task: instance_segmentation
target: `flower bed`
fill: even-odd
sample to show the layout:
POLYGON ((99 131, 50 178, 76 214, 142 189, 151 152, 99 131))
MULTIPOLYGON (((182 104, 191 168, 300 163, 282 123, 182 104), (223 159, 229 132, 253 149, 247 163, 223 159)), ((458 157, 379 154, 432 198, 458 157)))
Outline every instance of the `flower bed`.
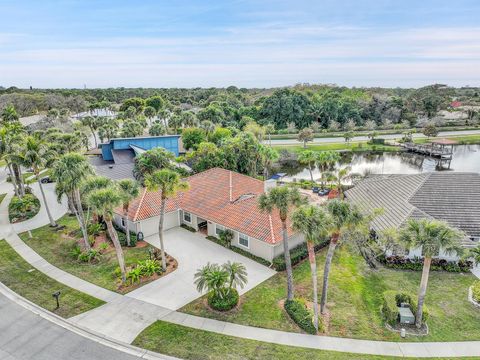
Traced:
POLYGON ((11 200, 9 206, 9 217, 10 223, 16 223, 24 221, 29 219, 37 215, 40 209, 40 203, 39 199, 32 194, 26 194, 21 198, 14 196, 11 200))

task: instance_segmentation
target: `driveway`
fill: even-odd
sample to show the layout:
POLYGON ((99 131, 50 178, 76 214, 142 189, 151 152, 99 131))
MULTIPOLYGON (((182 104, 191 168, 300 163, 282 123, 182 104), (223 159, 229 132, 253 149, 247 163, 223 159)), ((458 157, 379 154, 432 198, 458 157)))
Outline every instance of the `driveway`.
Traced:
MULTIPOLYGON (((199 233, 194 233, 179 227, 165 231, 165 248, 168 253, 178 260, 178 269, 168 275, 142 287, 127 294, 127 296, 164 307, 172 310, 176 310, 196 299, 200 296, 193 282, 196 270, 209 262, 222 264, 228 261, 243 263, 247 267, 248 283, 244 289, 240 289, 240 294, 244 293, 274 275, 275 271, 252 260, 212 242, 199 233)), ((158 236, 151 236, 144 240, 155 246, 159 246, 158 236)))

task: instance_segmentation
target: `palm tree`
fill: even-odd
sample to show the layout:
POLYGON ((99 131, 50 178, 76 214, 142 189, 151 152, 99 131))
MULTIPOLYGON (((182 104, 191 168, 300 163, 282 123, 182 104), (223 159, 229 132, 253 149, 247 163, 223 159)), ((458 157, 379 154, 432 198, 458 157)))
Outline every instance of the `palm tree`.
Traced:
POLYGON ((7 105, 2 111, 0 118, 1 118, 4 123, 8 123, 17 122, 19 119, 19 117, 14 106, 12 105, 7 105))
MULTIPOLYGON (((86 199, 90 193, 96 190, 103 189, 109 187, 113 185, 113 181, 109 178, 102 176, 93 176, 85 179, 85 180, 81 185, 81 191, 82 197, 86 199)), ((87 210, 86 222, 88 223, 90 220, 90 205, 87 210)), ((94 210, 92 218, 96 222, 98 222, 98 214, 94 210)))
POLYGON ((343 231, 360 224, 364 220, 363 217, 358 209, 349 203, 338 200, 332 200, 327 203, 327 208, 331 221, 330 231, 329 232, 331 237, 330 240, 324 268, 321 302, 321 313, 324 314, 326 310, 327 295, 330 269, 334 253, 343 231))
POLYGON ((57 226, 57 224, 53 218, 50 211, 43 187, 40 177, 40 171, 46 167, 48 163, 52 158, 55 154, 51 151, 46 143, 42 140, 38 138, 31 136, 27 136, 25 143, 25 148, 23 156, 23 164, 28 167, 32 168, 41 192, 42 197, 50 224, 53 227, 57 226))
POLYGON ((18 145, 23 142, 23 128, 21 124, 17 122, 12 123, 8 123, 0 128, 0 158, 4 159, 8 168, 14 191, 16 196, 21 197, 24 195, 22 184, 18 182, 17 172, 15 171, 15 167, 20 168, 19 165, 14 163, 15 160, 21 160, 21 158, 16 156, 18 145))
POLYGON ((89 128, 92 134, 94 139, 95 147, 99 146, 98 145, 97 139, 96 132, 100 124, 99 125, 99 120, 97 117, 89 116, 85 116, 80 119, 81 123, 89 128))
POLYGON ((52 177, 56 182, 56 191, 59 201, 64 193, 69 201, 70 207, 74 212, 82 232, 85 249, 90 249, 90 245, 88 240, 87 225, 84 215, 80 192, 81 185, 87 177, 93 175, 93 169, 85 157, 78 153, 69 153, 62 156, 55 164, 52 171, 52 177))
POLYGON ((422 274, 418 295, 418 299, 415 323, 419 329, 422 324, 423 308, 427 287, 431 262, 433 256, 438 256, 441 249, 447 254, 455 253, 460 254, 462 250, 460 241, 465 237, 464 233, 449 226, 447 223, 435 220, 423 219, 410 219, 400 233, 400 241, 404 243, 408 248, 422 248, 422 252, 424 259, 422 274))
POLYGON ((314 325, 316 330, 318 331, 318 320, 319 316, 318 305, 317 274, 317 270, 314 246, 315 242, 318 241, 320 236, 328 231, 330 226, 330 218, 327 212, 323 208, 312 205, 308 205, 298 208, 292 215, 293 228, 298 231, 304 234, 306 239, 312 278, 313 290, 314 325))
POLYGON ((149 125, 152 126, 152 120, 156 115, 156 110, 155 108, 151 106, 147 106, 143 111, 143 112, 145 116, 149 121, 149 125))
POLYGON ((87 198, 88 203, 98 214, 102 215, 107 226, 107 230, 115 248, 118 262, 120 267, 122 279, 122 283, 125 283, 126 279, 126 269, 124 259, 123 251, 120 244, 117 233, 112 222, 113 216, 113 212, 116 207, 120 206, 122 202, 122 198, 117 188, 113 186, 92 191, 87 198))
POLYGON ((162 267, 163 271, 166 271, 166 264, 164 244, 164 236, 163 232, 166 201, 169 198, 175 196, 178 191, 186 191, 189 187, 189 183, 181 181, 179 174, 171 170, 166 169, 162 169, 147 175, 145 179, 145 185, 149 191, 161 191, 161 203, 159 223, 158 230, 159 228, 159 237, 162 260, 162 267))
MULTIPOLYGON (((340 160, 340 156, 338 152, 334 151, 323 151, 318 153, 317 154, 317 164, 319 168, 322 173, 325 172, 332 167, 340 160)), ((326 186, 325 185, 323 181, 322 183, 322 187, 326 186)))
POLYGON ((339 195, 340 199, 342 200, 344 199, 344 195, 342 187, 342 181, 349 179, 350 175, 351 168, 348 166, 338 170, 337 175, 335 175, 335 180, 337 184, 337 188, 339 195))
POLYGON ((297 189, 284 186, 272 188, 268 193, 262 194, 259 198, 259 207, 261 211, 268 212, 271 216, 274 210, 277 210, 282 224, 282 232, 284 256, 285 260, 287 276, 287 300, 293 300, 294 296, 293 274, 289 248, 288 243, 288 237, 287 220, 288 214, 292 207, 298 206, 303 203, 303 199, 297 189))
POLYGON ((127 246, 130 246, 130 233, 129 228, 128 213, 130 202, 134 199, 139 195, 139 186, 137 182, 131 179, 123 179, 118 182, 118 185, 121 191, 122 198, 123 212, 125 227, 126 234, 127 246))
POLYGON ((278 152, 272 148, 260 144, 259 148, 259 152, 264 170, 264 180, 269 178, 269 170, 272 166, 274 162, 278 160, 279 156, 278 152))
POLYGON ((243 290, 243 288, 247 282, 247 274, 246 267, 241 263, 237 262, 233 262, 228 261, 227 263, 223 264, 222 268, 229 274, 228 292, 233 288, 241 287, 243 290))
POLYGON ((224 269, 217 264, 213 264, 207 263, 206 265, 199 269, 197 271, 194 275, 194 284, 196 285, 198 292, 202 293, 204 291, 213 292, 215 297, 223 299, 226 293, 225 285, 229 280, 229 273, 224 269))
POLYGON ((312 183, 314 183, 313 172, 314 169, 315 171, 315 166, 318 159, 317 155, 314 151, 310 150, 304 150, 298 154, 298 162, 303 165, 307 166, 307 167, 309 171, 312 183))

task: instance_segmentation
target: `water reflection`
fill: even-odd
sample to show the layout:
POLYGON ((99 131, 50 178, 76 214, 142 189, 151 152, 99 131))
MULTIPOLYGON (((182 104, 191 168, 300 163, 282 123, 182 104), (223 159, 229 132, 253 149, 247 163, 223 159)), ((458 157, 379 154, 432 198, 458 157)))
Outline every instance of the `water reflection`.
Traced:
MULTIPOLYGON (((437 171, 436 166, 438 160, 415 154, 409 153, 382 153, 378 154, 366 153, 345 153, 340 164, 337 164, 337 168, 350 164, 353 173, 366 174, 412 174, 433 171, 437 171)), ((454 147, 453 158, 451 162, 451 171, 472 172, 480 172, 480 145, 459 145, 454 147)), ((301 165, 296 166, 282 167, 280 171, 287 173, 289 177, 300 179, 310 179, 310 173, 301 165)), ((317 168, 313 174, 315 179, 320 178, 320 173, 317 168)))

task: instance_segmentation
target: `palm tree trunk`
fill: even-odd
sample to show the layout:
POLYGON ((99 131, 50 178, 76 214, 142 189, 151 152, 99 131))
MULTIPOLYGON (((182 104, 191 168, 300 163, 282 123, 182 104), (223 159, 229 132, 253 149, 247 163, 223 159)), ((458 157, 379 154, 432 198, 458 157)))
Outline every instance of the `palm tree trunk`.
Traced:
POLYGON ((13 171, 13 175, 15 178, 16 183, 18 188, 19 196, 21 199, 25 194, 25 190, 24 185, 22 180, 20 166, 17 164, 13 163, 12 166, 13 171))
POLYGON ((69 210, 69 211, 72 215, 76 215, 76 211, 73 200, 73 195, 70 193, 67 194, 67 199, 69 210))
POLYGON ((98 146, 97 138, 95 132, 96 131, 92 128, 91 127, 91 131, 93 135, 95 144, 95 148, 99 147, 98 146))
POLYGON ((314 183, 313 172, 311 167, 309 165, 309 171, 312 183, 313 184, 314 183))
POLYGON ((86 224, 83 211, 83 207, 81 201, 80 193, 78 189, 75 189, 74 192, 77 212, 76 210, 76 216, 80 226, 82 233, 84 241, 85 248, 86 250, 90 250, 91 248, 88 237, 87 227, 86 224))
POLYGON ((164 216, 165 212, 166 198, 162 198, 164 197, 162 195, 161 208, 159 222, 159 239, 161 252, 162 270, 166 272, 166 260, 165 255, 163 230, 164 224, 164 216))
POLYGON ((121 245, 118 239, 118 235, 116 231, 113 226, 112 222, 110 218, 106 218, 105 220, 107 227, 108 232, 113 243, 116 251, 117 258, 121 272, 122 279, 122 283, 126 283, 126 271, 124 258, 123 251, 121 247, 121 245))
POLYGON ((7 161, 7 166, 9 170, 10 176, 14 190, 16 196, 19 197, 19 190, 17 186, 16 178, 12 169, 11 163, 7 161))
POLYGON ((338 234, 334 234, 330 242, 329 247, 326 258, 325 263, 323 278, 322 292, 321 301, 321 314, 325 314, 326 310, 327 296, 328 290, 329 274, 334 253, 337 244, 338 238, 338 234))
POLYGON ((44 191, 38 172, 35 175, 40 189, 43 200, 47 214, 49 219, 50 225, 52 227, 56 227, 57 225, 51 214, 44 191))
POLYGON ((124 216, 125 226, 126 236, 127 246, 129 247, 131 246, 130 239, 130 235, 128 219, 128 206, 124 207, 124 216))
POLYGON ((417 328, 420 328, 422 324, 423 308, 427 287, 429 276, 430 267, 432 259, 429 257, 425 257, 422 272, 420 287, 418 295, 418 300, 417 307, 415 324, 417 328))
POLYGON ((318 321, 319 317, 318 306, 318 300, 317 277, 317 270, 315 254, 313 241, 307 240, 307 247, 310 265, 311 271, 313 290, 313 298, 314 320, 314 325, 318 333, 318 321))
POLYGON ((294 293, 293 274, 291 261, 290 252, 288 244, 288 236, 287 229, 286 220, 282 219, 282 228, 283 246, 285 263, 286 267, 287 279, 287 300, 294 300, 294 293))

